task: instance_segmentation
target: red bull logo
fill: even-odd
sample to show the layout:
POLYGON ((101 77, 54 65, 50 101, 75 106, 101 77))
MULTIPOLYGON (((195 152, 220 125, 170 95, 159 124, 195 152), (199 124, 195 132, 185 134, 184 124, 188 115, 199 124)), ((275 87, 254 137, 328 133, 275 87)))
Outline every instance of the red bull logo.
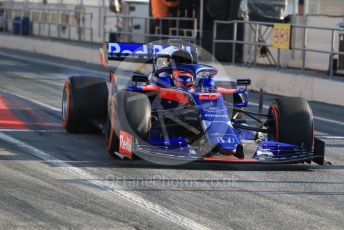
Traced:
POLYGON ((132 158, 133 142, 133 136, 128 133, 124 131, 120 131, 120 141, 119 152, 124 155, 131 159, 132 158))

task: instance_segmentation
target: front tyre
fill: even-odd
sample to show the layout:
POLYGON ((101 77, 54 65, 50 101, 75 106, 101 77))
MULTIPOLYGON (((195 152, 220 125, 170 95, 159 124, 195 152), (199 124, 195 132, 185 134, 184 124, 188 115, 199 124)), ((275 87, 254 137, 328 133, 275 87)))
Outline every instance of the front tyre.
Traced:
POLYGON ((146 139, 150 131, 151 125, 151 106, 148 97, 144 94, 136 92, 126 91, 120 91, 115 94, 111 99, 109 106, 109 113, 107 121, 107 147, 108 153, 112 156, 118 156, 114 153, 119 151, 120 141, 120 131, 123 131, 129 134, 135 138, 139 138, 146 139))
POLYGON ((271 105, 269 111, 269 127, 271 132, 268 139, 283 143, 292 144, 301 147, 308 151, 313 151, 314 133, 314 123, 313 116, 311 108, 309 104, 306 100, 302 98, 292 97, 282 97, 275 100, 271 105))

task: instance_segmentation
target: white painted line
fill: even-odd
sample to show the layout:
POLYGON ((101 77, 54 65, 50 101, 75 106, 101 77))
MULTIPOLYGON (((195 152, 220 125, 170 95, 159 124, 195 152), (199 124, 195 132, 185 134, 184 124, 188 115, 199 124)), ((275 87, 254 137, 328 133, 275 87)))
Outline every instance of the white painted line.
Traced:
MULTIPOLYGON (((314 119, 326 122, 335 124, 344 126, 344 122, 339 121, 331 119, 321 117, 317 116, 314 116, 314 119)), ((258 106, 260 105, 258 103, 250 102, 249 101, 249 105, 258 106)), ((265 105, 263 105, 263 108, 269 109, 269 106, 265 105)))
POLYGON ((317 131, 315 131, 315 133, 316 137, 322 139, 335 140, 338 139, 336 140, 341 140, 343 139, 344 141, 344 137, 342 136, 335 136, 328 133, 317 131))
POLYGON ((344 136, 335 136, 326 135, 322 136, 318 136, 318 138, 322 139, 337 140, 344 140, 344 136))
POLYGON ((329 136, 331 135, 331 134, 323 132, 317 131, 315 131, 315 135, 329 136))
POLYGON ((37 130, 31 129, 33 130, 29 129, 1 129, 0 127, 0 132, 19 132, 36 133, 66 133, 66 131, 62 129, 58 130, 37 130))
POLYGON ((59 63, 46 60, 39 58, 29 57, 29 58, 14 54, 10 54, 2 52, 0 52, 0 55, 9 57, 20 60, 25 61, 41 64, 43 64, 55 66, 63 68, 72 69, 79 71, 87 72, 90 73, 98 75, 106 75, 106 72, 104 68, 104 72, 100 71, 96 71, 91 69, 80 67, 73 66, 59 63))
POLYGON ((192 220, 182 216, 166 208, 155 203, 151 202, 136 194, 132 192, 128 191, 121 187, 117 184, 109 184, 96 178, 96 177, 89 173, 83 170, 54 157, 51 155, 38 149, 23 142, 10 136, 0 132, 0 140, 7 142, 16 146, 39 158, 40 158, 60 168, 61 169, 80 177, 85 180, 89 183, 106 190, 109 192, 130 202, 167 220, 178 225, 176 228, 195 229, 208 229, 208 228, 192 220))
POLYGON ((61 108, 58 108, 39 101, 32 98, 31 98, 24 96, 11 92, 10 92, 6 90, 0 89, 0 91, 4 92, 5 93, 10 94, 14 96, 18 97, 22 99, 27 100, 33 103, 38 105, 49 109, 55 111, 61 112, 61 108))
POLYGON ((314 119, 326 122, 335 124, 344 126, 344 122, 338 121, 331 119, 321 117, 315 116, 314 115, 314 119))

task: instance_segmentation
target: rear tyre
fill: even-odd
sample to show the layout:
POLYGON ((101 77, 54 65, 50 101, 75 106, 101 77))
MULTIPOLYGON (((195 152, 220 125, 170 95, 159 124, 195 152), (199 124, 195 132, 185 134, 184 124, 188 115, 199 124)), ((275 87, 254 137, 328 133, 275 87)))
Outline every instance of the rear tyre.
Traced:
POLYGON ((93 131, 95 130, 89 122, 92 119, 105 119, 107 112, 107 87, 106 82, 104 79, 96 77, 72 76, 66 80, 63 91, 62 104, 62 119, 63 125, 67 132, 72 133, 81 133, 93 131))
POLYGON ((296 145, 303 148, 308 151, 313 151, 314 133, 314 125, 313 116, 311 108, 309 104, 306 100, 302 98, 290 97, 283 97, 275 100, 270 107, 269 112, 269 119, 270 121, 269 126, 272 132, 269 136, 269 139, 279 142, 296 145))

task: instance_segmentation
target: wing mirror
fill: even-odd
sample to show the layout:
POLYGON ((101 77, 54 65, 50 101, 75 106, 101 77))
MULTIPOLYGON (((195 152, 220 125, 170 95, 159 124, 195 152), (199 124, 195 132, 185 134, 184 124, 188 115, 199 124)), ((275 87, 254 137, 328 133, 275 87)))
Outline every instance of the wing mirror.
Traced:
POLYGON ((237 82, 237 86, 247 86, 251 85, 251 79, 247 78, 240 78, 242 79, 238 79, 237 82))
POLYGON ((147 82, 149 78, 149 76, 145 74, 139 73, 134 73, 132 76, 132 81, 137 83, 138 82, 147 82))

